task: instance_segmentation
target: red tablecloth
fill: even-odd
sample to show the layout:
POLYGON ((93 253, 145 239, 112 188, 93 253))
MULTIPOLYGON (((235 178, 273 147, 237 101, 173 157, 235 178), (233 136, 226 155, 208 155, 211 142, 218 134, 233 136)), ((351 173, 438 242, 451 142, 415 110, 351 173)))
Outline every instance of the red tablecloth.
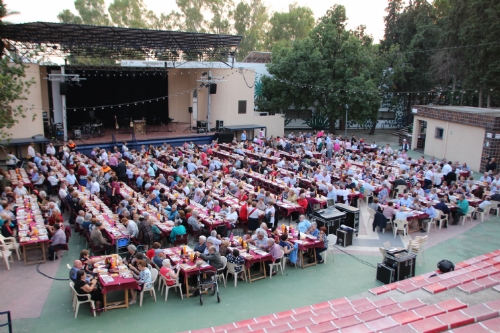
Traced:
MULTIPOLYGON (((187 259, 185 263, 181 258, 181 264, 189 265, 187 266, 192 267, 194 268, 190 269, 184 269, 181 265, 180 270, 186 278, 193 275, 197 275, 201 270, 201 272, 216 271, 215 268, 209 265, 205 267, 198 267, 197 269, 195 263, 188 260, 187 259)), ((164 250, 165 255, 172 261, 173 265, 175 265, 180 261, 178 260, 177 260, 173 254, 168 253, 164 250)), ((172 247, 174 248, 169 248, 167 249, 171 251, 180 257, 181 248, 179 247, 172 247)))
POLYGON ((272 255, 268 253, 265 255, 261 255, 256 253, 252 250, 250 250, 250 254, 254 257, 250 259, 245 258, 245 266, 247 269, 251 267, 254 264, 260 262, 271 261, 273 260, 272 255))
POLYGON ((122 290, 133 289, 140 290, 139 286, 137 282, 134 278, 122 278, 121 276, 113 277, 114 281, 107 283, 104 282, 100 276, 99 275, 99 280, 102 287, 102 293, 105 294, 112 291, 117 291, 122 290))

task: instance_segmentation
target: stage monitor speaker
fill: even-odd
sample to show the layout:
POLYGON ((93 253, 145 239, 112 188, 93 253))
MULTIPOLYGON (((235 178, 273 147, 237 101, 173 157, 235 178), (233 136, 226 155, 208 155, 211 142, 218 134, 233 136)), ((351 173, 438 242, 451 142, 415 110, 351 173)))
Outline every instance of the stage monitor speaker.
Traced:
POLYGON ((193 112, 193 108, 192 107, 188 107, 188 111, 191 115, 193 112))
POLYGON ((222 143, 232 143, 232 141, 234 136, 232 132, 219 132, 215 133, 215 139, 217 139, 219 144, 222 143))
POLYGON ((63 82, 61 83, 60 84, 60 95, 66 95, 67 93, 68 88, 68 84, 63 82))
POLYGON ((223 129, 224 127, 224 121, 222 120, 216 120, 216 129, 219 130, 223 129))
POLYGON ((209 89, 209 93, 212 94, 216 94, 217 90, 217 84, 211 84, 209 89))

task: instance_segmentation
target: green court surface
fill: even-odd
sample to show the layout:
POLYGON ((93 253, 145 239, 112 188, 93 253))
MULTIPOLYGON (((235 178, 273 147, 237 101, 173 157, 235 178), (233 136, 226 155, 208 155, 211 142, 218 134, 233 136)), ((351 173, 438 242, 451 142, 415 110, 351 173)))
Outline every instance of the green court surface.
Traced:
MULTIPOLYGON (((214 326, 330 300, 341 297, 348 297, 365 292, 370 288, 380 285, 375 279, 376 270, 347 255, 336 252, 334 262, 330 256, 325 264, 305 269, 286 267, 284 277, 279 274, 270 279, 260 280, 251 284, 240 281, 235 289, 233 280, 229 281, 226 288, 221 282, 220 292, 222 300, 220 305, 213 296, 204 296, 204 305, 200 306, 198 298, 181 299, 178 293, 171 289, 167 303, 157 292, 157 303, 148 294, 144 294, 144 302, 142 307, 136 304, 127 309, 120 309, 109 311, 94 318, 90 312, 88 304, 81 305, 77 320, 71 308, 71 295, 68 281, 54 281, 40 318, 18 320, 14 320, 14 332, 178 332, 214 326)), ((441 243, 425 250, 425 262, 415 270, 417 275, 436 269, 436 263, 442 259, 449 259, 455 263, 499 248, 500 218, 493 217, 486 221, 450 240, 441 243)), ((79 248, 78 237, 72 237, 69 256, 64 256, 59 264, 57 277, 66 278, 68 274, 67 264, 77 257, 79 248)), ((381 261, 381 256, 365 256, 357 258, 373 265, 381 261)), ((33 281, 46 278, 34 272, 33 281)), ((440 234, 431 232, 430 237, 439 237, 440 234)), ((7 332, 6 327, 0 328, 0 332, 7 332)), ((122 297, 122 291, 115 295, 122 297)))

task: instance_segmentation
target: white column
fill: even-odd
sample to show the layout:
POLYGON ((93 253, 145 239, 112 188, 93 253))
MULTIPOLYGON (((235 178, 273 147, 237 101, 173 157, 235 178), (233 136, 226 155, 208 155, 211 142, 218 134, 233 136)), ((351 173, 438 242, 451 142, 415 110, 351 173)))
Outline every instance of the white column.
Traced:
MULTIPOLYGON (((66 100, 66 95, 61 95, 62 103, 62 120, 64 136, 64 141, 66 141, 68 140, 67 125, 67 119, 66 100)), ((63 75, 63 79, 64 81, 65 68, 64 66, 61 66, 61 74, 63 75)))

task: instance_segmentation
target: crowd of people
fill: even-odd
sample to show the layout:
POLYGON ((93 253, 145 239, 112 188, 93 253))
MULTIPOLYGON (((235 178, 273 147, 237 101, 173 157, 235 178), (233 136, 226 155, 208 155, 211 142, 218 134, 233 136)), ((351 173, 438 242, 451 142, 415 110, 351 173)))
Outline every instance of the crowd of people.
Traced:
MULTIPOLYGON (((478 182, 474 180, 466 163, 421 158, 413 159, 407 155, 408 144, 405 140, 401 147, 394 149, 387 145, 380 147, 355 136, 348 138, 322 132, 293 134, 266 138, 262 131, 251 141, 244 132, 229 145, 220 145, 217 141, 201 146, 186 142, 180 148, 167 145, 130 148, 126 141, 109 151, 96 147, 89 156, 81 155, 72 141, 56 149, 51 143, 47 146, 45 154, 35 151, 32 145, 26 169, 46 216, 46 222, 51 228, 52 245, 48 248, 51 257, 59 244, 66 244, 60 231, 64 227, 62 213, 66 209, 70 209, 70 224, 76 223, 89 232, 92 245, 112 252, 111 245, 102 234, 102 223, 89 213, 75 189, 84 185, 91 194, 100 197, 120 218, 134 242, 152 250, 147 257, 133 256, 127 259, 142 286, 151 283, 148 263, 154 263, 170 284, 177 279, 179 272, 163 254, 161 247, 167 242, 172 244, 189 233, 196 237, 195 252, 217 269, 222 255, 241 269, 244 260, 237 249, 230 252, 226 238, 233 229, 242 227, 246 241, 272 254, 274 260, 279 260, 278 250, 283 249, 290 264, 294 265, 297 260, 297 246, 288 241, 288 235, 279 233, 277 222, 279 213, 278 201, 296 204, 304 209, 298 220, 298 229, 321 240, 325 246, 316 250, 316 262, 323 263, 320 253, 328 248, 326 230, 307 220, 312 208, 308 199, 321 195, 353 205, 359 205, 357 199, 347 197, 351 191, 375 197, 368 207, 384 215, 387 220, 406 219, 404 207, 424 211, 431 219, 439 211, 450 215, 449 203, 458 206, 451 216, 454 224, 468 211, 468 199, 475 197, 481 200, 478 210, 483 209, 492 201, 500 201, 500 175, 496 174, 496 161, 490 160, 484 174, 478 182), (138 198, 122 191, 125 184, 141 196, 165 218, 160 221, 174 221, 174 226, 166 240, 147 212, 140 212, 136 205, 138 198), (219 233, 209 232, 199 216, 200 211, 187 205, 181 207, 177 199, 178 194, 225 219, 227 227, 219 233), (251 173, 257 173, 282 185, 273 191, 254 188, 251 173), (403 195, 394 202, 390 199, 391 195, 401 184, 407 187, 403 195), (229 205, 216 199, 220 193, 231 196, 237 204, 229 205), (63 177, 57 171, 57 164, 61 164, 69 171, 63 177), (223 150, 229 155, 226 159, 217 154, 223 150), (427 203, 422 206, 421 199, 428 199, 427 203)), ((8 182, 9 175, 3 171, 0 217, 2 234, 7 237, 15 236, 15 197, 28 194, 29 190, 19 181, 13 191, 8 182)), ((85 265, 89 264, 88 258, 82 257, 71 272, 79 292, 92 294, 96 301, 101 301, 95 291, 97 287, 85 265)), ((18 163, 12 153, 8 160, 18 163)))

